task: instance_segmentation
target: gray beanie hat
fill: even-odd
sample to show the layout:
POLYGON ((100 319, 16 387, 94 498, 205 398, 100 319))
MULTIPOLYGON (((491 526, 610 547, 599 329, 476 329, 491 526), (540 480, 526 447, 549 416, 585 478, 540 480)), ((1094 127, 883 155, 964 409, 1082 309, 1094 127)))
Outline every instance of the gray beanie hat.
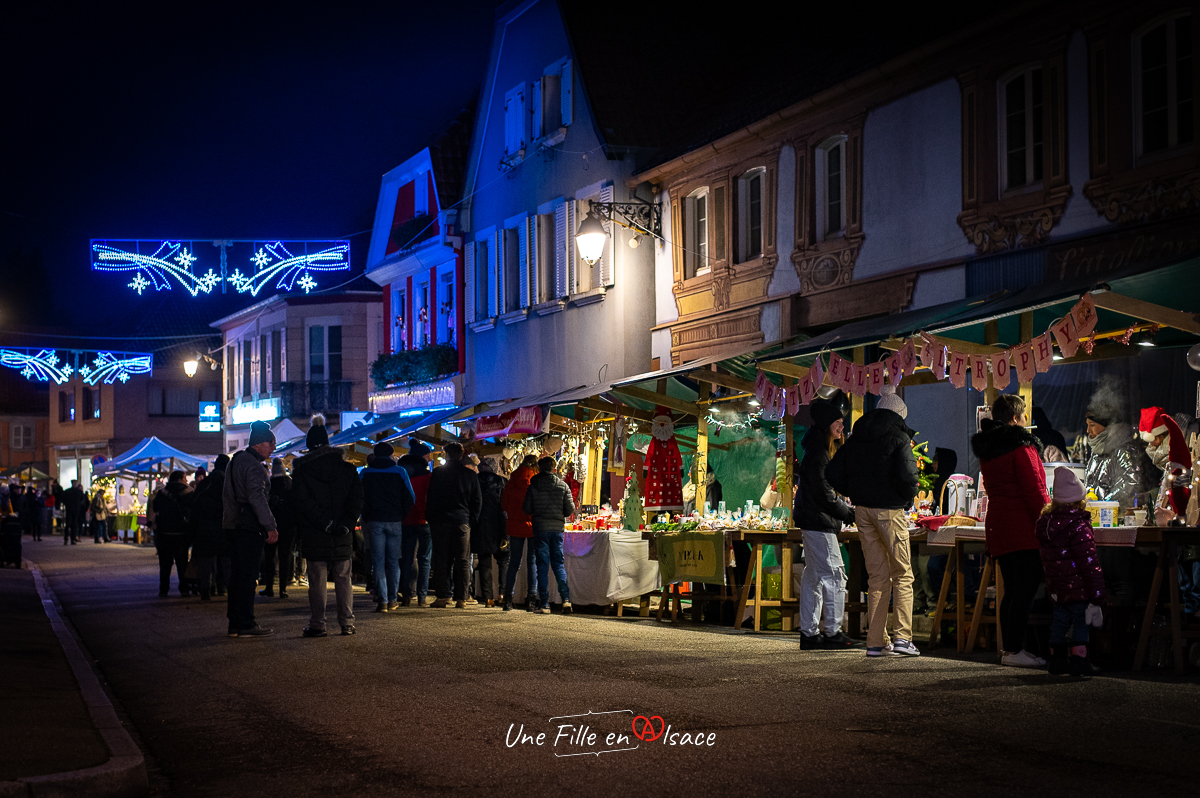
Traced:
POLYGON ((902 419, 906 419, 908 410, 904 401, 896 394, 894 386, 883 386, 882 392, 877 402, 877 408, 880 409, 890 410, 898 414, 902 419))

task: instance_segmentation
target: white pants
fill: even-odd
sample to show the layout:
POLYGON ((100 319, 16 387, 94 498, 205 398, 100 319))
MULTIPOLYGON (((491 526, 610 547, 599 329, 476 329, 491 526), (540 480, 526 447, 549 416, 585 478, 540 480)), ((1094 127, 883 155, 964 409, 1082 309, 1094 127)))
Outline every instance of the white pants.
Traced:
POLYGON ((799 602, 799 628, 804 635, 815 636, 820 631, 827 635, 834 636, 839 632, 845 608, 846 594, 846 578, 839 545, 836 535, 820 531, 802 530, 803 550, 805 566, 801 579, 799 602))

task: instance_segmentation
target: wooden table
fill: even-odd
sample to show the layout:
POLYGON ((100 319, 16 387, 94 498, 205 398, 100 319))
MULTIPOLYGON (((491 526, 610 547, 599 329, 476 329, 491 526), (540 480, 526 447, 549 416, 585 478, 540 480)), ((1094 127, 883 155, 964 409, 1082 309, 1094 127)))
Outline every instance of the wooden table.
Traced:
POLYGON ((733 539, 751 544, 753 555, 752 568, 748 570, 746 581, 742 589, 735 618, 739 625, 747 607, 753 607, 753 631, 761 632, 761 611, 763 607, 778 607, 781 611, 782 632, 793 632, 793 614, 799 610, 799 601, 794 597, 792 583, 793 555, 792 546, 802 541, 800 529, 760 531, 733 529, 733 539), (769 545, 781 545, 782 594, 779 600, 762 598, 762 575, 763 547, 769 545), (759 585, 753 598, 749 597, 751 584, 759 585))
POLYGON ((1175 675, 1183 675, 1186 640, 1190 638, 1200 638, 1200 624, 1189 622, 1185 619, 1180 597, 1178 573, 1178 547, 1182 544, 1200 544, 1200 527, 1141 527, 1137 529, 1137 546, 1158 547, 1158 558, 1144 617, 1132 671, 1139 671, 1143 665, 1150 637, 1154 635, 1167 633, 1163 631, 1155 632, 1152 628, 1152 621, 1159 602, 1164 577, 1168 580, 1170 621, 1169 628, 1172 644, 1175 675))

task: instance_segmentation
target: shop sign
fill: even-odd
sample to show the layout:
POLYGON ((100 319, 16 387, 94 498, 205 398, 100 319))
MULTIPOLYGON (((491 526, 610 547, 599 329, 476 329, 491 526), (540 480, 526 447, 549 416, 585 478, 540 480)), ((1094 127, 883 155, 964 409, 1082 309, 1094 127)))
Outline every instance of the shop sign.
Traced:
POLYGON ((516 434, 539 434, 542 430, 544 415, 540 406, 533 406, 521 408, 498 415, 481 417, 476 421, 475 438, 503 437, 516 434))
POLYGON ((257 421, 271 421, 279 417, 280 412, 278 399, 273 398, 235 405, 231 410, 231 420, 233 424, 247 424, 257 421))
POLYGON ((217 432, 221 431, 221 402, 199 402, 199 432, 217 432))
POLYGON ((664 585, 677 582, 699 582, 721 585, 725 584, 724 553, 724 532, 720 530, 694 530, 685 532, 663 534, 656 536, 655 540, 660 568, 661 581, 664 585))

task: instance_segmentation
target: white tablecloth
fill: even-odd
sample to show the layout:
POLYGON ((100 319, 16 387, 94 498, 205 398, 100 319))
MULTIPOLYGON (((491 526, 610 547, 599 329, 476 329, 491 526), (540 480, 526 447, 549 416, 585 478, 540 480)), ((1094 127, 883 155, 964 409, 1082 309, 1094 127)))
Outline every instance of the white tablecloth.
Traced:
MULTIPOLYGON (((658 561, 649 558, 647 541, 642 540, 640 533, 626 530, 606 530, 602 531, 567 531, 564 535, 564 560, 572 604, 604 605, 633 598, 660 588, 658 561)), ((525 599, 526 575, 526 560, 523 556, 514 591, 514 601, 521 604, 525 599)), ((548 571, 551 603, 561 602, 552 569, 548 571)))

